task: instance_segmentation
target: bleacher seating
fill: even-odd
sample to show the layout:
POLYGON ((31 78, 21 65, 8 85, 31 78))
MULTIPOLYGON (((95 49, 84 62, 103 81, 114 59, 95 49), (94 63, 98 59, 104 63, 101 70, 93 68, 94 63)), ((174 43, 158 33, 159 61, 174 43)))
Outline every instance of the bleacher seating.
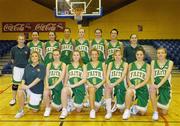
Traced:
POLYGON ((16 45, 16 41, 14 40, 0 40, 0 57, 1 57, 5 54, 10 51, 13 46, 16 45))
MULTIPOLYGON (((2 58, 6 53, 10 52, 11 48, 17 44, 16 40, 0 40, 0 58, 2 58)), ((8 63, 4 65, 2 70, 1 73, 4 74, 11 74, 12 72, 12 67, 10 63, 8 63)))
POLYGON ((12 64, 10 62, 4 65, 2 70, 2 74, 12 74, 12 64))
POLYGON ((159 41, 157 40, 153 42, 152 43, 152 44, 156 49, 160 47, 163 47, 167 49, 167 57, 173 61, 174 61, 174 65, 178 67, 179 70, 180 68, 180 40, 175 40, 171 39, 173 40, 159 40, 159 41))

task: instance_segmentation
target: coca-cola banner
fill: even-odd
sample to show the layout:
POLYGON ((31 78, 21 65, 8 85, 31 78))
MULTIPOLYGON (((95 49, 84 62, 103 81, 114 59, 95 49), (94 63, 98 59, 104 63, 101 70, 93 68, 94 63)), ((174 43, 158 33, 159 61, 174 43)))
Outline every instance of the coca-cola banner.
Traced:
POLYGON ((2 22, 2 32, 30 32, 34 31, 45 32, 53 31, 58 32, 63 32, 63 31, 65 27, 65 22, 2 22))

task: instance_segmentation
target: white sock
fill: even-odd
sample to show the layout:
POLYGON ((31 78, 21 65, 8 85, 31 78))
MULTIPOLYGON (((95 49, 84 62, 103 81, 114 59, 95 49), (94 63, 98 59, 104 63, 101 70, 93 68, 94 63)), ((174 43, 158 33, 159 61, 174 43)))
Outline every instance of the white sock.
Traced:
POLYGON ((106 108, 107 112, 111 112, 111 98, 109 98, 105 100, 106 104, 106 108))

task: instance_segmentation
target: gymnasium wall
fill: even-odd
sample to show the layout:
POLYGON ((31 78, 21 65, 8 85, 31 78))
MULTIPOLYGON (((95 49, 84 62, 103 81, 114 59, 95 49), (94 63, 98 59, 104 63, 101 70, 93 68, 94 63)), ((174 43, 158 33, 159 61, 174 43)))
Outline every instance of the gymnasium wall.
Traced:
POLYGON ((180 0, 138 0, 124 7, 97 20, 93 21, 90 25, 89 31, 93 31, 96 27, 102 28, 104 33, 104 38, 109 38, 109 33, 112 28, 116 28, 120 30, 119 38, 122 39, 127 39, 131 33, 135 33, 138 34, 139 38, 143 38, 147 39, 148 38, 163 39, 180 38, 180 12, 179 6, 180 4, 180 0), (137 27, 137 25, 141 25, 143 26, 143 30, 142 32, 138 32, 137 27))
MULTIPOLYGON (((71 19, 63 19, 55 18, 53 11, 32 1, 33 0, 16 0, 18 1, 10 0, 0 0, 0 22, 57 22, 59 21, 66 22, 66 26, 71 27, 72 29, 72 37, 76 37, 77 33, 77 26, 75 21, 71 19)), ((1 29, 0 30, 0 40, 9 39, 9 40, 16 39, 16 36, 19 34, 17 33, 2 33, 2 29, 1 29)), ((48 33, 44 32, 46 33, 40 33, 40 39, 48 39, 48 33)), ((63 35, 62 31, 57 33, 58 38, 62 37, 63 35)), ((0 29, 1 27, 0 25, 0 29)))
MULTIPOLYGON (((177 8, 180 4, 180 0, 138 0, 116 11, 94 21, 90 23, 89 27, 86 27, 86 37, 91 38, 94 36, 94 29, 98 27, 103 29, 103 34, 104 38, 109 38, 109 33, 112 28, 116 28, 120 30, 119 39, 128 39, 130 34, 134 33, 138 34, 139 38, 144 39, 165 39, 180 38, 180 19, 179 15, 180 9, 177 8), (138 32, 137 25, 143 25, 143 32, 138 32)), ((11 1, 5 0, 0 0, 0 22, 42 22, 48 22, 65 21, 67 26, 72 29, 72 37, 76 39, 77 33, 77 26, 76 22, 70 19, 59 19, 54 17, 53 11, 34 2, 30 0, 18 0, 18 2, 11 1)), ((9 40, 16 39, 17 33, 2 33, 0 28, 0 40, 9 40)), ((47 39, 47 33, 40 33, 40 39, 47 39)), ((57 33, 59 39, 64 35, 61 32, 57 33)))

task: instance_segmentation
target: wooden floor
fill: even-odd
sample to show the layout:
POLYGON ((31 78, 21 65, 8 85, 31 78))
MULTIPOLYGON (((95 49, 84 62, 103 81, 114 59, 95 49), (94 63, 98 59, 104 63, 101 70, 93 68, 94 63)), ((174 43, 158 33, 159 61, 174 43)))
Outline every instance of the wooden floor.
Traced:
POLYGON ((149 103, 148 111, 145 116, 133 116, 127 121, 122 120, 121 116, 123 116, 121 114, 117 112, 114 114, 112 119, 107 121, 104 118, 105 113, 103 109, 99 110, 101 111, 97 113, 97 118, 95 119, 89 119, 89 113, 87 110, 82 112, 83 113, 74 113, 74 112, 69 115, 67 119, 63 120, 58 119, 59 113, 55 111, 52 112, 51 116, 47 118, 43 117, 44 108, 43 104, 39 113, 34 113, 26 108, 25 109, 25 115, 23 118, 19 119, 15 119, 14 116, 16 114, 17 110, 17 105, 10 107, 8 103, 11 97, 11 76, 7 75, 1 76, 0 79, 0 126, 22 126, 20 125, 33 126, 39 125, 48 126, 59 126, 57 125, 64 126, 110 126, 114 125, 131 126, 144 126, 142 125, 149 126, 179 126, 180 124, 180 109, 178 108, 180 105, 180 74, 174 74, 172 80, 172 101, 169 110, 169 115, 165 116, 161 115, 159 121, 154 123, 151 119, 152 111, 151 103, 149 103))

